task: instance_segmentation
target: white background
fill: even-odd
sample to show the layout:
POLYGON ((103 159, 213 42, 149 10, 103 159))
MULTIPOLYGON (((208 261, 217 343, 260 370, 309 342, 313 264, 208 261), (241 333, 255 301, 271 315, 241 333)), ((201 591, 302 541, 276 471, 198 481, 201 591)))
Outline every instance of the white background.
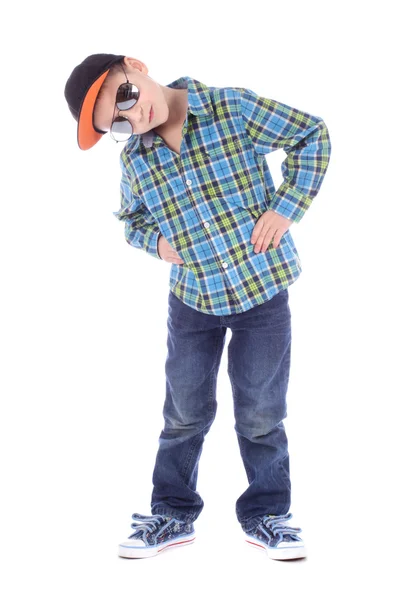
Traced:
MULTIPOLYGON (((394 597, 398 540, 398 345, 398 164, 399 114, 397 33, 393 2, 214 2, 131 2, 23 3, 3 13, 2 83, 1 270, 1 561, 3 598, 74 599, 248 597, 350 598, 367 594, 394 597), (119 209, 119 146, 105 136, 91 151, 78 150, 75 124, 64 98, 64 85, 73 68, 91 53, 121 53, 144 61, 151 77, 163 86, 186 74, 211 86, 246 86, 261 94, 324 118, 332 141, 331 163, 317 198, 301 223, 291 227, 304 272, 289 290, 293 330, 292 363, 286 424, 291 459, 293 524, 300 526, 309 551, 308 560, 289 562, 270 561, 264 552, 246 545, 233 506, 247 484, 233 427, 232 395, 227 372, 226 343, 218 379, 216 420, 205 441, 197 485, 206 505, 196 524, 197 543, 145 560, 124 560, 117 557, 117 545, 129 535, 132 512, 150 513, 151 478, 162 422, 165 387, 168 282, 170 265, 126 244, 122 225, 111 213, 119 209)), ((266 157, 277 187, 281 181, 280 165, 286 154, 280 150, 266 157)))

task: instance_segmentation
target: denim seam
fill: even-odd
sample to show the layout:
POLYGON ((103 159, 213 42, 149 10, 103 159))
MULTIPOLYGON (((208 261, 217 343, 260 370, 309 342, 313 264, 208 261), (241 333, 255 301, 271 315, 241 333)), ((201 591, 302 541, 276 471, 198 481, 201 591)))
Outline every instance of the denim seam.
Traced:
POLYGON ((204 431, 205 429, 209 429, 215 417, 215 412, 213 409, 213 400, 215 396, 216 385, 215 384, 216 380, 215 373, 217 363, 219 342, 219 338, 215 336, 214 347, 214 351, 215 357, 211 375, 210 376, 210 383, 208 391, 208 404, 207 423, 195 438, 189 450, 183 471, 182 476, 186 482, 186 478, 191 466, 193 457, 198 446, 201 446, 205 436, 204 431), (198 436, 203 436, 198 439, 197 440, 198 436))
POLYGON ((186 461, 182 473, 182 478, 187 486, 187 476, 191 466, 193 457, 195 454, 198 446, 200 446, 202 441, 202 431, 195 435, 190 447, 189 452, 188 450, 186 461))
POLYGON ((214 356, 215 354, 214 362, 212 370, 212 374, 210 377, 210 382, 208 396, 208 423, 211 425, 210 421, 215 419, 216 412, 216 408, 215 404, 216 400, 216 393, 217 373, 216 375, 217 366, 220 362, 222 352, 220 350, 220 338, 215 337, 214 350, 214 356))
POLYGON ((244 466, 247 477, 249 484, 251 483, 251 474, 244 460, 243 459, 244 453, 240 434, 237 434, 237 437, 242 457, 242 462, 244 466))
MULTIPOLYGON (((233 376, 232 362, 231 357, 232 352, 228 345, 228 374, 230 377, 234 404, 236 403, 237 395, 237 391, 233 376)), ((243 459, 244 452, 243 454, 242 449, 243 451, 240 434, 236 431, 240 451, 243 464, 247 477, 249 484, 251 480, 251 475, 245 462, 243 459)))

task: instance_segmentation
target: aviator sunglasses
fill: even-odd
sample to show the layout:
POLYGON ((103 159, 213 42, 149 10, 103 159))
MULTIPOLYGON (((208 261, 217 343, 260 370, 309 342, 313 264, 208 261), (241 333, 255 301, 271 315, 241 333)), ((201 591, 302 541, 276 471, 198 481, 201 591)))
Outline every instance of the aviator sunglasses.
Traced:
MULTIPOLYGON (((119 110, 127 110, 134 106, 138 100, 140 95, 139 89, 133 84, 129 82, 126 72, 122 65, 120 66, 124 72, 127 81, 119 86, 116 95, 116 105, 119 110)), ((123 116, 118 116, 111 122, 110 134, 112 138, 117 142, 127 141, 133 134, 133 128, 128 118, 123 116)))

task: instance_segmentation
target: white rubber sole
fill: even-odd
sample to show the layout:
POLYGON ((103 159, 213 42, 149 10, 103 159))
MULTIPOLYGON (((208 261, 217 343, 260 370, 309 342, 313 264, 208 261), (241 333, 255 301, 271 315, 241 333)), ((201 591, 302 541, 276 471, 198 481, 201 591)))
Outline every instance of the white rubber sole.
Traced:
POLYGON ((259 538, 255 538, 246 534, 244 540, 252 546, 262 550, 266 551, 269 558, 277 560, 287 560, 301 558, 305 558, 307 555, 307 551, 304 545, 295 546, 296 542, 295 541, 293 546, 287 546, 283 548, 271 548, 262 542, 259 538))
POLYGON ((168 541, 155 547, 138 547, 130 546, 127 544, 120 544, 118 554, 120 557, 129 558, 144 558, 158 555, 162 551, 174 547, 178 547, 190 544, 194 542, 196 536, 192 535, 179 537, 172 541, 168 541))

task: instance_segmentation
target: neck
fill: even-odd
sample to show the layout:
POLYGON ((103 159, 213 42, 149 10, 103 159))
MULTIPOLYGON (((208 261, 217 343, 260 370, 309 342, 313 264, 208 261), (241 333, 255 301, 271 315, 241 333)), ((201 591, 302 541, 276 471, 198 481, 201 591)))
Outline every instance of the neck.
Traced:
POLYGON ((166 86, 164 88, 164 94, 169 110, 169 115, 167 121, 154 130, 157 132, 168 130, 177 126, 181 126, 184 122, 186 118, 188 105, 188 89, 173 89, 166 86))

